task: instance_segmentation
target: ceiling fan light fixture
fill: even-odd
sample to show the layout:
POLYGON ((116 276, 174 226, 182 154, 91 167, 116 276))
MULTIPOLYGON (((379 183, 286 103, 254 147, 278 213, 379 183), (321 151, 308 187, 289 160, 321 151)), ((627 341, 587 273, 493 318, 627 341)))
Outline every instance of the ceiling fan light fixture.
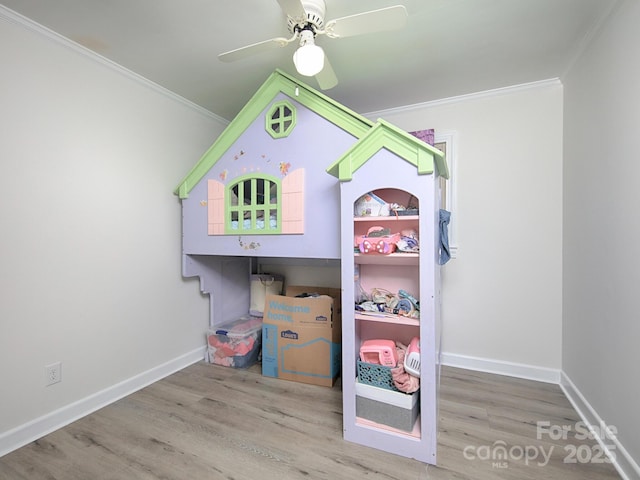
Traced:
POLYGON ((300 32, 301 36, 300 47, 294 52, 293 61, 297 71, 304 76, 314 76, 321 72, 324 67, 324 57, 325 57, 323 49, 314 43, 313 32, 306 30, 300 32))

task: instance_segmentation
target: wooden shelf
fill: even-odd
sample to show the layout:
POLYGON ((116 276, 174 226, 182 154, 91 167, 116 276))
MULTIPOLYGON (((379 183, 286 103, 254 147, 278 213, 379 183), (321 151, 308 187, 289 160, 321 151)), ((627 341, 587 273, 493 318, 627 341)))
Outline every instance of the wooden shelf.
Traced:
POLYGON ((356 310, 354 318, 358 320, 389 323, 403 325, 419 326, 419 319, 398 315, 389 314, 372 312, 368 313, 357 311, 356 310))
POLYGON ((392 216, 382 216, 360 217, 354 217, 354 222, 377 222, 400 221, 404 221, 408 220, 413 221, 419 221, 419 215, 400 215, 396 216, 394 215, 392 216))
POLYGON ((385 431, 389 433, 395 434, 399 436, 404 436, 416 439, 421 439, 420 419, 420 415, 418 415, 413 430, 409 432, 401 430, 382 424, 360 417, 356 416, 355 420, 357 425, 373 428, 385 431))
POLYGON ((366 254, 354 253, 354 260, 356 264, 372 264, 406 266, 418 265, 419 261, 419 253, 396 253, 386 254, 370 253, 366 254))

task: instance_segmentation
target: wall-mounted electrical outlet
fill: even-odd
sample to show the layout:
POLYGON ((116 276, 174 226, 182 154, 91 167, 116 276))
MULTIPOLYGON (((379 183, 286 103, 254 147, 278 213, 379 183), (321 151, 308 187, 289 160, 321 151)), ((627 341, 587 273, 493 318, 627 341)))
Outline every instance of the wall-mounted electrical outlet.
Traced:
POLYGON ((62 378, 61 377, 61 362, 58 362, 45 366, 45 386, 49 386, 61 382, 62 378))

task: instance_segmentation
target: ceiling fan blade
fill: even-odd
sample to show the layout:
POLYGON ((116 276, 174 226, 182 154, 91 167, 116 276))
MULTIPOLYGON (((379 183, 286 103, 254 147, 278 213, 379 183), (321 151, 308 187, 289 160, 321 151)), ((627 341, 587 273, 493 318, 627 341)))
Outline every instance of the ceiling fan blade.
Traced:
POLYGON ((219 54, 218 59, 224 62, 231 62, 243 59, 253 55, 274 49, 284 47, 296 37, 289 39, 282 37, 275 38, 249 45, 243 47, 219 54))
POLYGON ((324 31, 329 37, 335 38, 339 38, 383 31, 393 30, 401 28, 405 26, 407 22, 407 12, 403 4, 370 11, 339 18, 327 22, 324 31))
POLYGON ((332 88, 337 85, 338 81, 334 71, 325 53, 323 70, 314 77, 318 83, 319 87, 323 90, 327 90, 332 88))
POLYGON ((296 21, 296 23, 304 23, 307 18, 306 12, 302 3, 301 0, 277 0, 280 6, 284 13, 296 21))

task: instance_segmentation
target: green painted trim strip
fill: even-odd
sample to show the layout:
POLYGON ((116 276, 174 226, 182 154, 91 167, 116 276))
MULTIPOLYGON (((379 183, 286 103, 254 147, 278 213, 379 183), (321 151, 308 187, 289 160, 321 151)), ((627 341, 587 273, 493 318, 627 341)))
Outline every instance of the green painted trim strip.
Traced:
POLYGON ((351 134, 357 138, 361 138, 375 123, 351 110, 320 92, 303 83, 302 83, 282 72, 276 71, 289 81, 282 85, 281 91, 293 99, 299 102, 317 114, 351 134))
POLYGON ((316 90, 280 70, 276 70, 262 85, 243 108, 180 183, 173 192, 182 199, 187 198, 189 193, 249 126, 257 119, 260 114, 273 100, 277 94, 281 92, 358 138, 360 138, 373 126, 373 122, 345 107, 316 90))
POLYGON ((407 161, 416 167, 420 175, 436 173, 448 179, 449 174, 444 154, 437 149, 389 123, 380 119, 373 127, 340 158, 327 168, 327 172, 336 177, 341 181, 350 181, 355 171, 367 162, 380 149, 385 148, 407 161))

